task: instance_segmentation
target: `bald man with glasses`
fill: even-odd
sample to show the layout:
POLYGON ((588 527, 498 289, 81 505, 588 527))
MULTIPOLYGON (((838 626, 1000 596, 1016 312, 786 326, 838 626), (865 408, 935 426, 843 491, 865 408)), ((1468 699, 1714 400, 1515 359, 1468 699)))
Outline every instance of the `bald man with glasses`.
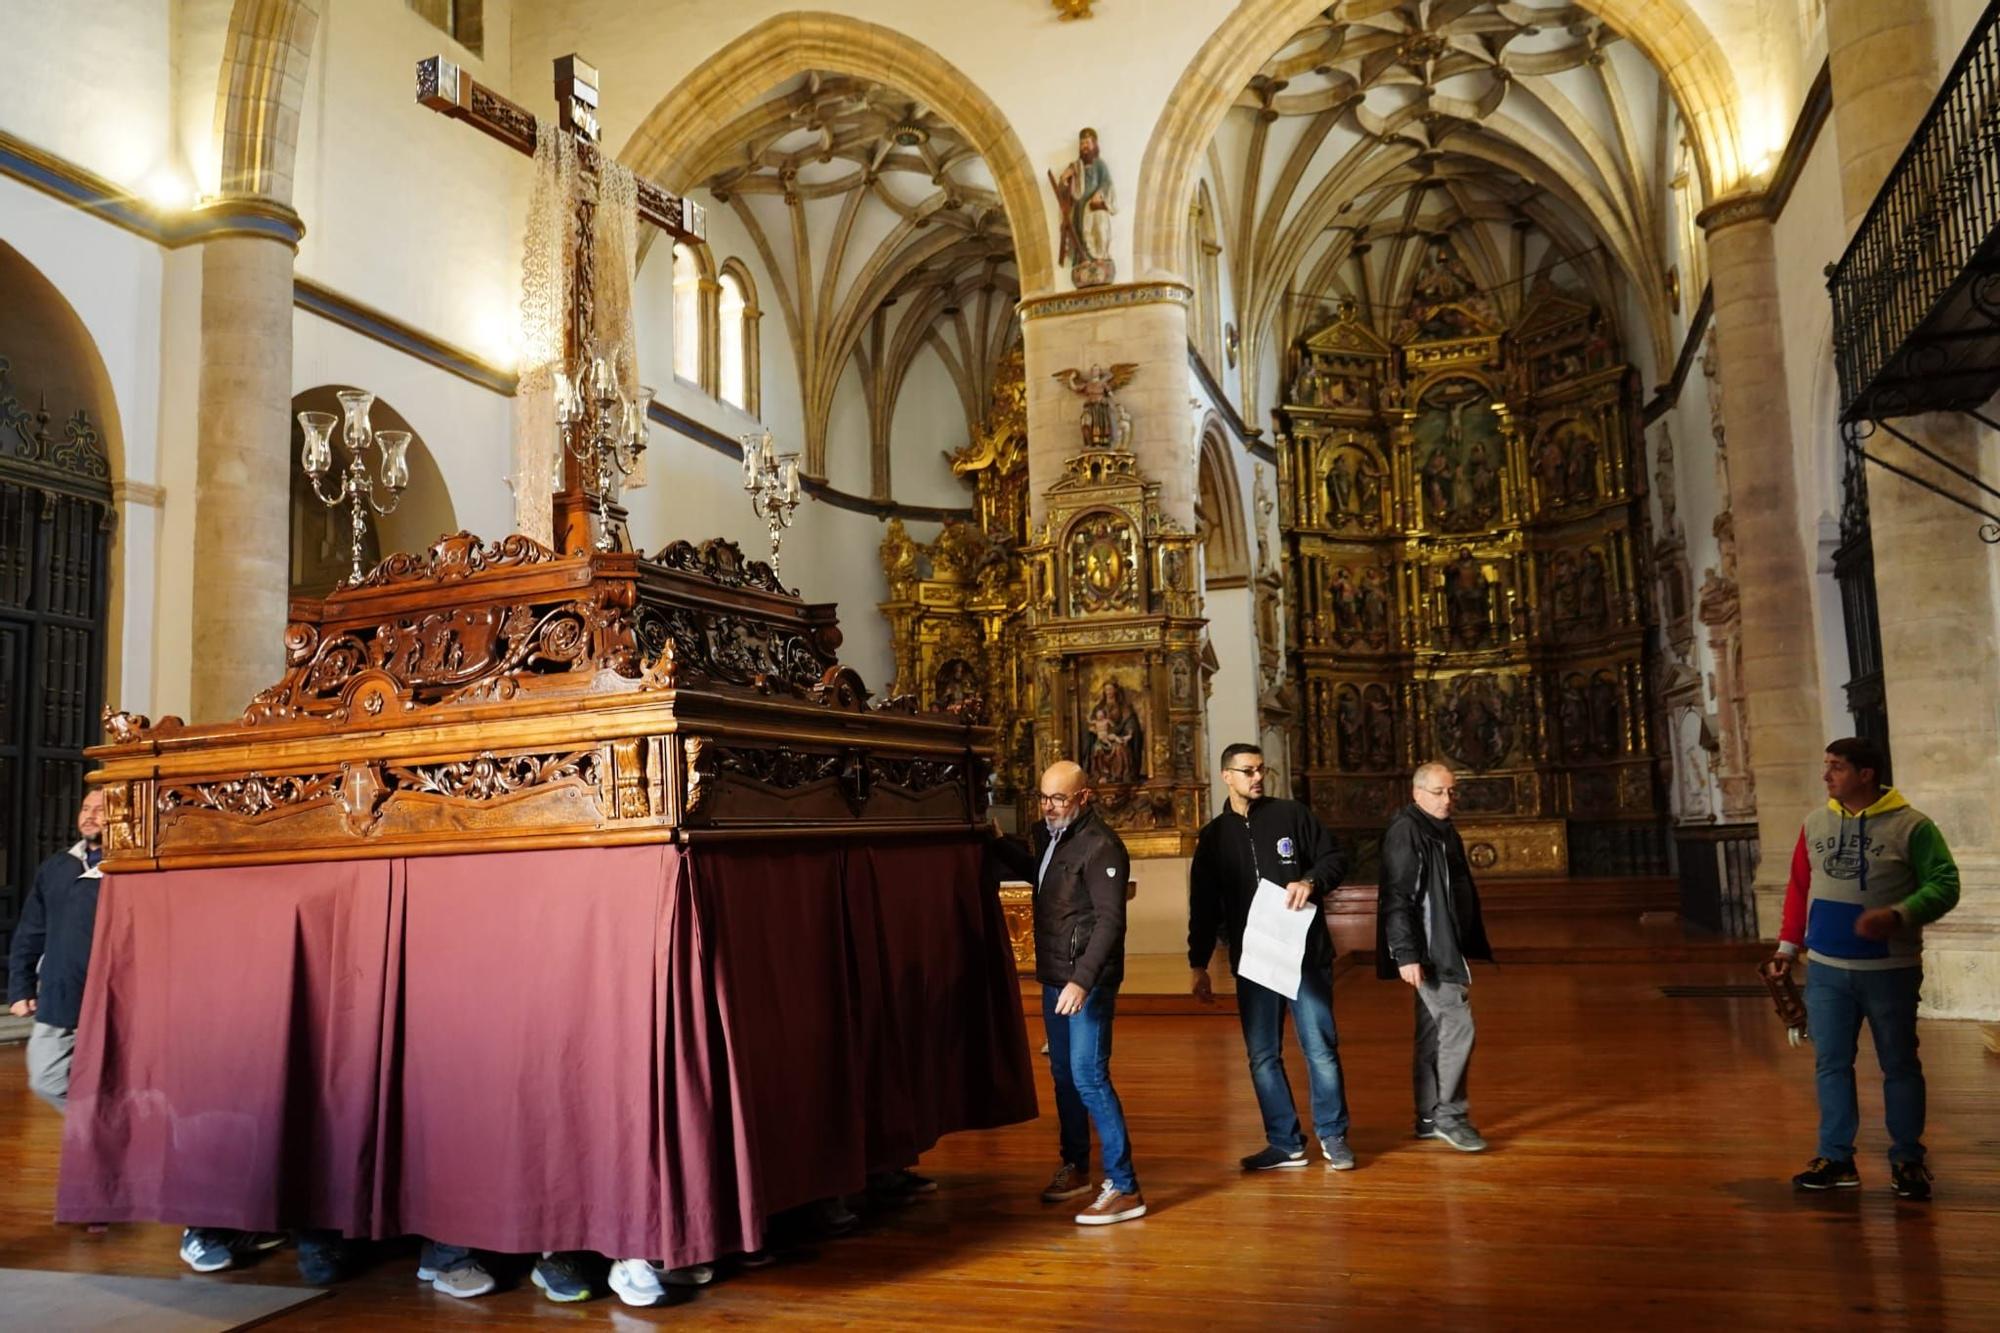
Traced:
POLYGON ((1379 977, 1406 982, 1414 990, 1416 1035, 1413 1068, 1416 1138, 1442 1140, 1459 1151, 1480 1152, 1488 1145, 1468 1119, 1467 1080, 1475 1030, 1469 1003, 1470 959, 1491 960, 1475 883, 1460 835, 1451 822, 1458 784, 1449 765, 1435 761, 1420 766, 1413 775, 1412 802, 1393 816, 1384 834, 1378 894, 1376 958, 1379 977))
POLYGON ((1105 1176, 1095 1201, 1074 1216, 1078 1225, 1097 1226, 1137 1219, 1147 1211, 1133 1167, 1122 1105, 1109 1077, 1117 990, 1123 979, 1129 856, 1120 837, 1093 809, 1090 780, 1080 765, 1064 760, 1051 765, 1041 776, 1038 794, 1042 818, 1032 828, 1032 849, 1005 837, 992 843, 997 860, 1034 885, 1034 929, 1037 977, 1042 986, 1044 1023, 1058 1112, 1061 1165, 1040 1198, 1056 1204, 1091 1192, 1090 1131, 1095 1123, 1105 1176))

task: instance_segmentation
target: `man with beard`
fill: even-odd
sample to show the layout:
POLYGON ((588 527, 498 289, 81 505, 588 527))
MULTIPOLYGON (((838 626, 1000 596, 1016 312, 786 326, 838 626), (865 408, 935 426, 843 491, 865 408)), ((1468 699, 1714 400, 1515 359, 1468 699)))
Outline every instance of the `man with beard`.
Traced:
POLYGON ((1115 212, 1115 197, 1108 167, 1100 160, 1098 138, 1095 129, 1086 128, 1079 132, 1078 156, 1053 182, 1058 201, 1067 217, 1061 258, 1074 265, 1108 260, 1111 253, 1111 217, 1115 212))
POLYGON ((1123 979, 1129 857, 1120 837, 1094 812, 1089 778, 1081 767, 1067 759, 1051 765, 1040 779, 1039 798, 1043 819, 1033 827, 1033 851, 1006 837, 992 843, 997 860, 1034 885, 1035 972, 1042 986, 1044 1023, 1058 1111, 1062 1165, 1040 1197, 1055 1204, 1090 1192, 1090 1128, 1096 1124, 1106 1178, 1095 1201, 1074 1217, 1079 1225, 1106 1225, 1139 1218, 1148 1210, 1134 1173, 1122 1106, 1108 1073, 1117 990, 1123 979))
POLYGON ((75 822, 81 840, 48 858, 37 871, 12 940, 9 964, 9 1011, 16 1017, 34 1017, 27 1053, 30 1089, 60 1112, 66 1108, 71 1067, 96 916, 104 826, 105 792, 96 788, 85 795, 75 822))

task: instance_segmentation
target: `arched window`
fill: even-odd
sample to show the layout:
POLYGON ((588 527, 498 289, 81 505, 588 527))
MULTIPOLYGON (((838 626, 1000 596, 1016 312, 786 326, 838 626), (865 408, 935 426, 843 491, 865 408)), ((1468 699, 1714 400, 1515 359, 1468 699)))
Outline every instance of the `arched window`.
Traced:
POLYGON ((745 351, 746 341, 743 319, 746 303, 741 282, 734 273, 725 268, 720 279, 721 289, 719 308, 719 396, 725 402, 747 410, 745 351))
POLYGON ((673 340, 674 344, 674 369, 677 377, 698 385, 702 383, 703 349, 701 306, 701 274, 699 262, 692 248, 678 244, 674 248, 673 340))
POLYGON ((739 258, 731 258, 722 265, 718 285, 716 332, 717 351, 717 396, 753 416, 761 415, 760 311, 755 285, 747 266, 739 258))

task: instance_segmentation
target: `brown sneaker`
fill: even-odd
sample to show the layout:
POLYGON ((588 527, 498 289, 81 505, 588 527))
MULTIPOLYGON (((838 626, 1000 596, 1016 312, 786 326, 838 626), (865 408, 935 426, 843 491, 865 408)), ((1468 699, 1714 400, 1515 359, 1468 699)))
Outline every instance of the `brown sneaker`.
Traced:
POLYGON ((1078 1225, 1106 1225, 1140 1218, 1147 1212, 1147 1205, 1138 1191, 1128 1194, 1119 1191, 1116 1186, 1107 1181, 1095 1202, 1074 1218, 1078 1225))
POLYGON ((1086 1170, 1066 1163, 1058 1169, 1040 1196, 1044 1203, 1059 1203, 1089 1193, 1093 1187, 1086 1170))

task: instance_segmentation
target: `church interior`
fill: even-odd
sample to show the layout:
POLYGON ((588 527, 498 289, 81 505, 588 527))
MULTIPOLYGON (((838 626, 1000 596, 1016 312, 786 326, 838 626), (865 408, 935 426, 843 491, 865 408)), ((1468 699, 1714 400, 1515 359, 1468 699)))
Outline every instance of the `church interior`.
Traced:
POLYGON ((85 792, 102 793, 102 874, 66 1111, 37 1101, 28 1010, 0 1017, 0 1327, 319 1328, 610 1323, 989 1328, 1196 1319, 1222 1326, 1993 1326, 2000 1293, 2000 804, 2000 0, 869 0, 0 0, 16 62, 0 115, 0 956, 40 913, 38 868, 71 854, 85 792), (1920 1024, 1935 1199, 1888 1190, 1883 1021, 1858 1054, 1861 1188, 1795 1192, 1832 1074, 1768 970, 1811 874, 1801 822, 1829 808, 1831 742, 1850 736, 1948 844, 1957 906, 1920 931, 1920 1024), (1190 881, 1204 827, 1244 812, 1225 773, 1244 750, 1339 841, 1346 868, 1320 899, 1358 1171, 1238 1171, 1264 1126, 1243 1074, 1238 978, 1189 993, 1190 881), (1035 835, 1066 762, 1129 857, 1115 1071, 1151 1213, 1098 1231, 1035 1198, 1058 1153, 1035 882, 993 873, 988 838, 1035 835), (1496 960, 1477 966, 1479 1155, 1409 1135, 1409 1002, 1377 935, 1415 774, 1453 775, 1452 816, 1496 960), (578 1250, 666 1266, 658 1310, 544 1302, 535 1253, 578 1250), (191 1276, 181 1228, 343 1236, 342 1281, 311 1281, 281 1248, 191 1276), (487 1252, 499 1291, 464 1302, 409 1280, 419 1243, 487 1252))

